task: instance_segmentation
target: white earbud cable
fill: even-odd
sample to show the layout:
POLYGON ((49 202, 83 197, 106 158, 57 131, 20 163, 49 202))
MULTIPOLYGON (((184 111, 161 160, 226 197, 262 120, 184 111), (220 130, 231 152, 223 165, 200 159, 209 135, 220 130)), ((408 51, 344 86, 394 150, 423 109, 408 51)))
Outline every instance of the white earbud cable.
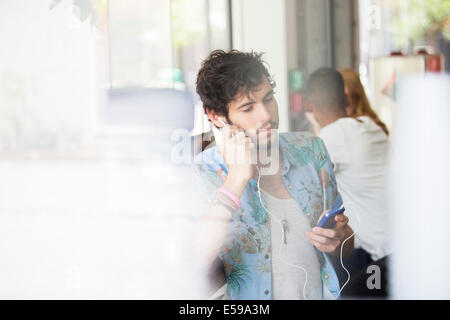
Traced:
MULTIPOLYGON (((342 268, 346 271, 347 275, 347 279, 345 283, 343 284, 335 298, 336 299, 339 297, 342 291, 348 283, 350 281, 351 277, 350 273, 343 263, 343 247, 346 242, 352 237, 356 234, 356 227, 353 231, 353 233, 342 242, 340 250, 340 261, 342 268)), ((358 222, 358 228, 359 226, 359 220, 358 222)), ((348 202, 347 203, 348 205, 348 202)))

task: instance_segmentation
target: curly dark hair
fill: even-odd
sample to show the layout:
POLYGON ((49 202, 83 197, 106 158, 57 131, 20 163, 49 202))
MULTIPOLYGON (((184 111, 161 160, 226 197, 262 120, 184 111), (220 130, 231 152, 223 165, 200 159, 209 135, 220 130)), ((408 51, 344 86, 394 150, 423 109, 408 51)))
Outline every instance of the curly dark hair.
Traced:
POLYGON ((221 50, 214 50, 203 62, 197 76, 196 89, 201 99, 205 113, 207 109, 213 111, 217 114, 225 116, 228 122, 228 105, 241 90, 246 90, 247 94, 262 83, 265 75, 273 89, 275 87, 275 83, 269 73, 264 61, 261 58, 264 53, 250 52, 241 52, 236 50, 232 50, 228 52, 221 50))

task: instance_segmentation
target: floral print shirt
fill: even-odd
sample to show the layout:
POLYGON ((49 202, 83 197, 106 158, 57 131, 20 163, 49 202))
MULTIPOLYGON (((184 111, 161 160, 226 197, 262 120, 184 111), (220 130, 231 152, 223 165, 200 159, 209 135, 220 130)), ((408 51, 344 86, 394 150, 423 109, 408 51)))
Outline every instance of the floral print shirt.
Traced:
MULTIPOLYGON (((271 241, 269 220, 268 215, 261 205, 257 190, 257 182, 251 178, 240 199, 242 204, 240 208, 233 216, 229 224, 229 230, 220 252, 219 257, 224 264, 227 281, 227 291, 226 298, 254 300, 259 299, 271 299, 271 241)), ((321 139, 307 132, 279 133, 279 144, 284 165, 282 173, 282 178, 291 195, 298 203, 309 220, 312 227, 317 224, 318 219, 325 210, 338 208, 342 205, 342 200, 337 190, 333 169, 326 147, 321 139)), ((199 154, 195 159, 198 171, 210 201, 214 198, 216 190, 221 187, 228 173, 225 161, 218 151, 217 147, 212 147, 199 154)), ((339 283, 335 272, 326 254, 316 250, 321 267, 321 279, 331 293, 335 296, 339 293, 339 283)))

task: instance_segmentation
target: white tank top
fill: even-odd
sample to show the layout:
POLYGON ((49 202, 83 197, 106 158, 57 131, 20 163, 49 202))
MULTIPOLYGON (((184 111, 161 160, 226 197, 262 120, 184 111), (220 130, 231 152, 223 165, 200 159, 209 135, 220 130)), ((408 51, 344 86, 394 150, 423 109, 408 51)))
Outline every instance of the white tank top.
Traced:
POLYGON ((308 220, 303 213, 296 200, 292 198, 286 199, 276 198, 261 190, 261 194, 264 205, 272 215, 269 214, 271 230, 272 252, 272 299, 279 300, 300 300, 304 299, 303 290, 306 277, 304 271, 299 268, 288 265, 280 260, 279 250, 281 242, 283 242, 283 247, 281 252, 283 260, 291 264, 303 267, 307 272, 307 284, 305 290, 307 300, 322 299, 322 294, 323 286, 320 274, 320 266, 316 252, 313 246, 306 236, 306 231, 311 231, 311 227, 308 220), (281 223, 285 225, 286 233, 285 232, 286 243, 281 239, 282 233, 280 225, 272 216, 273 214, 281 223))

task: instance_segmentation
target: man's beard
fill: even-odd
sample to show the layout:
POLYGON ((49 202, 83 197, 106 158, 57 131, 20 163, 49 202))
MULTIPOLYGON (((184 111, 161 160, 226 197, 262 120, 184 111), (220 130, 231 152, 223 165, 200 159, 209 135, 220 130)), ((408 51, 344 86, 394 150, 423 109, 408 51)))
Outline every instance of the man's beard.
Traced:
POLYGON ((273 132, 278 130, 270 129, 270 133, 268 134, 266 133, 268 129, 261 129, 257 131, 257 135, 254 142, 256 145, 257 149, 262 149, 266 148, 267 150, 271 150, 272 141, 275 132, 273 132), (261 132, 262 134, 264 136, 261 136, 261 132))
POLYGON ((269 136, 265 136, 264 141, 259 141, 256 150, 257 154, 256 155, 257 162, 261 167, 262 171, 260 173, 263 175, 270 175, 274 174, 278 171, 279 167, 280 159, 280 153, 279 142, 278 129, 271 129, 269 136))
POLYGON ((263 128, 257 130, 256 133, 256 138, 254 141, 255 144, 258 150, 260 148, 265 148, 269 151, 274 143, 274 139, 278 139, 278 122, 270 122, 270 128, 266 129, 267 125, 263 126, 263 128))
MULTIPOLYGON (((245 135, 249 137, 254 144, 256 148, 257 156, 261 155, 267 157, 271 157, 272 146, 275 150, 279 147, 278 136, 278 121, 272 121, 265 124, 263 128, 257 129, 253 129, 246 130, 245 135), (270 132, 268 135, 266 131, 269 129, 265 129, 270 123, 270 132), (260 137, 260 132, 262 132, 263 138, 260 137), (254 135, 253 130, 256 130, 255 134, 254 135)), ((234 125, 231 120, 226 117, 229 124, 234 125)))

